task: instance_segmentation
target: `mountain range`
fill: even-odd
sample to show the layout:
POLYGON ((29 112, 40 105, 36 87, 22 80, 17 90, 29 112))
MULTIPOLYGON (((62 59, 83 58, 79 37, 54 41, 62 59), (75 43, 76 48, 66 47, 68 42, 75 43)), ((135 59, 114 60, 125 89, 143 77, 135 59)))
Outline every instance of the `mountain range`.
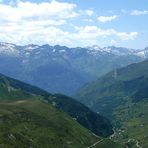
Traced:
POLYGON ((34 45, 19 46, 14 44, 6 43, 0 43, 0 72, 5 73, 0 75, 0 132, 0 146, 5 147, 15 146, 19 144, 32 147, 41 146, 40 144, 43 143, 43 147, 51 146, 58 147, 99 147, 103 148, 114 147, 120 147, 125 146, 131 148, 137 147, 144 148, 148 147, 148 137, 147 132, 148 126, 148 92, 148 48, 142 49, 133 49, 118 47, 106 47, 102 48, 96 45, 90 47, 80 48, 82 47, 70 48, 64 46, 34 45), (36 134, 32 131, 36 129, 36 134), (74 98, 65 95, 73 96, 74 98))
POLYGON ((57 45, 56 46, 44 45, 41 46, 32 44, 23 46, 15 45, 15 44, 0 42, 0 72, 9 76, 28 83, 35 85, 48 91, 52 93, 63 93, 67 95, 71 95, 75 94, 77 90, 87 83, 105 74, 110 71, 127 65, 133 63, 139 62, 148 58, 148 48, 142 49, 132 49, 110 46, 112 47, 106 47, 102 48, 96 45, 89 47, 82 48, 80 47, 73 48, 69 48, 65 46, 61 46, 57 45))

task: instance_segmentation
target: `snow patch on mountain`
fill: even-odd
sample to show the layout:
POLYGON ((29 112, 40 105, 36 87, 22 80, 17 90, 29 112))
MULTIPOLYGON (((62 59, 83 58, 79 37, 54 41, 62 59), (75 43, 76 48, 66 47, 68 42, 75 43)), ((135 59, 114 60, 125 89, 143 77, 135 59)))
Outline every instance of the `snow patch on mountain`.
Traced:
POLYGON ((10 43, 6 43, 2 42, 0 44, 0 54, 4 54, 18 56, 19 55, 19 51, 16 49, 16 45, 10 43))
POLYGON ((31 44, 24 46, 18 46, 14 44, 8 43, 0 42, 0 54, 15 56, 19 56, 21 57, 28 58, 32 56, 40 56, 38 55, 45 56, 53 56, 60 55, 64 57, 66 55, 71 55, 76 54, 74 55, 81 54, 87 54, 96 57, 98 57, 102 55, 107 55, 109 54, 119 56, 123 56, 130 55, 137 56, 144 59, 148 57, 148 48, 136 50, 135 49, 119 47, 112 46, 106 47, 101 48, 100 46, 96 45, 95 45, 88 47, 83 48, 79 47, 75 48, 69 48, 65 46, 58 46, 60 45, 52 46, 48 45, 48 44, 40 46, 32 44, 31 44))

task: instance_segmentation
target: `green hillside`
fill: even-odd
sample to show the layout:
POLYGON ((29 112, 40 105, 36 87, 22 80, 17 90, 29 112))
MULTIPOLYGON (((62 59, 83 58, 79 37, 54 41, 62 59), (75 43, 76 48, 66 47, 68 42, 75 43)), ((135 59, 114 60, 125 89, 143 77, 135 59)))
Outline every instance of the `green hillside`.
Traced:
POLYGON ((18 100, 23 99, 27 99, 27 98, 29 99, 34 97, 35 95, 35 97, 44 95, 48 94, 50 94, 45 91, 37 87, 32 86, 28 84, 22 82, 8 77, 2 74, 0 74, 0 99, 4 100, 4 99, 8 100, 7 99, 15 100, 20 99, 18 100))
POLYGON ((52 104, 59 109, 61 109, 63 111, 68 113, 68 114, 82 125, 90 130, 97 135, 101 136, 106 137, 112 134, 113 134, 112 126, 109 120, 106 118, 92 111, 87 107, 71 98, 60 94, 56 94, 48 97, 47 101, 51 104, 52 104))
POLYGON ((148 61, 144 61, 144 62, 132 64, 124 68, 118 69, 109 73, 95 81, 83 87, 76 95, 79 100, 80 101, 95 111, 111 119, 116 129, 116 133, 114 135, 114 140, 119 140, 120 142, 127 143, 131 146, 131 145, 136 146, 138 142, 138 144, 143 147, 148 147, 148 137, 147 133, 148 129, 148 61))
POLYGON ((9 78, 3 75, 1 75, 0 78, 0 91, 1 91, 0 95, 0 99, 4 100, 5 99, 15 99, 13 100, 19 99, 17 100, 24 99, 28 99, 32 98, 42 100, 51 104, 52 104, 54 107, 56 103, 56 107, 67 113, 74 118, 83 126, 87 128, 97 135, 105 137, 110 135, 113 134, 112 126, 109 121, 109 120, 93 112, 88 108, 83 105, 77 101, 76 101, 69 97, 67 97, 63 95, 53 95, 41 89, 34 86, 29 85, 22 82, 18 81, 14 79, 9 78))
POLYGON ((105 118, 93 112, 89 109, 80 103, 70 98, 63 95, 53 95, 43 90, 38 88, 10 78, 0 74, 0 147, 5 148, 26 148, 30 147, 35 148, 47 148, 51 147, 58 148, 82 148, 90 147, 113 148, 118 146, 120 148, 124 147, 108 139, 101 137, 96 136, 94 129, 96 128, 97 133, 103 136, 112 135, 112 127, 109 121, 105 118), (90 128, 94 133, 89 130, 90 128), (74 118, 77 116, 79 118, 74 118), (93 127, 92 125, 96 125, 93 127), (89 129, 84 128, 86 127, 89 129))
POLYGON ((4 148, 21 147, 25 148, 29 147, 38 148, 36 147, 47 148, 52 147, 56 148, 63 147, 73 148, 78 147, 86 147, 100 139, 92 135, 93 134, 81 126, 75 121, 66 114, 62 112, 59 111, 53 107, 48 104, 42 103, 39 101, 34 101, 22 100, 20 101, 0 101, 0 147, 4 148))

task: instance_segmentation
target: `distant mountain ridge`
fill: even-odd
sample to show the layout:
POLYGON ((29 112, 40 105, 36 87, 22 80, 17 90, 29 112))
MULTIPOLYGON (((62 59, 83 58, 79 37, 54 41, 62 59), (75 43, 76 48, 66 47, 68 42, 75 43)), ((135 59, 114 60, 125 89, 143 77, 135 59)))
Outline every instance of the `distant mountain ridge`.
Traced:
POLYGON ((38 53, 39 49, 41 50, 45 50, 43 49, 48 48, 48 52, 51 53, 49 52, 57 53, 57 52, 61 53, 68 52, 69 49, 69 53, 72 50, 80 50, 85 49, 86 51, 87 52, 91 54, 100 54, 101 52, 105 54, 109 54, 108 53, 116 55, 136 55, 141 57, 147 57, 148 55, 148 47, 147 47, 143 49, 136 49, 120 47, 112 46, 105 47, 101 47, 97 45, 90 46, 86 47, 79 47, 71 48, 64 46, 57 45, 53 46, 47 45, 49 44, 41 45, 37 45, 33 44, 23 45, 25 46, 17 45, 12 43, 0 42, 0 53, 8 54, 8 53, 16 56, 20 55, 19 56, 23 55, 22 52, 23 51, 26 53, 24 54, 29 54, 30 51, 30 53, 35 50, 36 50, 36 54, 38 53))
POLYGON ((97 45, 90 47, 80 48, 82 47, 70 48, 63 46, 55 45, 57 46, 51 46, 47 44, 42 46, 30 44, 30 45, 21 46, 13 44, 0 42, 0 72, 12 77, 26 82, 40 87, 50 92, 57 93, 63 93, 69 95, 73 94, 81 87, 85 84, 95 79, 100 76, 101 76, 114 69, 122 67, 132 63, 139 62, 147 58, 148 56, 148 48, 142 49, 137 50, 119 47, 113 47, 115 46, 101 48, 97 45), (54 85, 50 85, 51 82, 54 85))

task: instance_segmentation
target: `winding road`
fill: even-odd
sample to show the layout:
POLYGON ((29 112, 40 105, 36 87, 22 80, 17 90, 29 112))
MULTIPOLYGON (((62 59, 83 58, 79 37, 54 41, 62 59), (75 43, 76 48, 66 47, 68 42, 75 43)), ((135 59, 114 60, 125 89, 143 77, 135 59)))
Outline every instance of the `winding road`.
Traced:
POLYGON ((102 139, 100 140, 88 147, 86 148, 92 148, 104 140, 102 139))
POLYGON ((137 148, 141 148, 143 147, 139 145, 139 141, 137 140, 136 139, 136 144, 137 148))
POLYGON ((142 146, 140 146, 139 141, 135 139, 129 139, 128 142, 133 141, 137 142, 135 144, 137 148, 142 148, 142 146))

